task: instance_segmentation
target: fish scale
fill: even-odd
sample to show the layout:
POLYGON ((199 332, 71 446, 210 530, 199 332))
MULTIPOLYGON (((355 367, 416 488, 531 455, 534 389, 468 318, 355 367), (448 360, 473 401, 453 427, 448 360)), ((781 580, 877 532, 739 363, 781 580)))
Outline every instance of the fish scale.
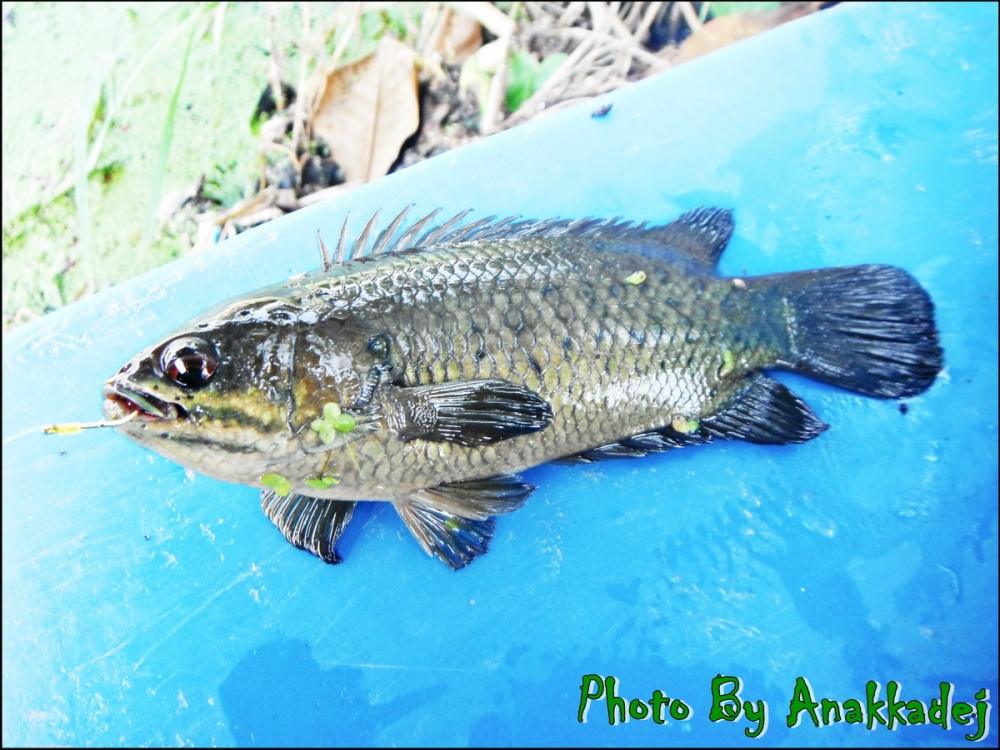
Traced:
POLYGON ((406 226, 404 211, 382 230, 370 218, 356 244, 347 243, 346 223, 336 253, 339 263, 218 307, 137 356, 105 385, 105 411, 122 432, 174 460, 218 478, 262 487, 261 507, 289 542, 331 563, 341 561, 335 546, 359 500, 389 500, 425 551, 458 569, 488 550, 496 515, 517 510, 534 489, 511 473, 555 459, 582 461, 631 456, 724 438, 774 444, 805 442, 827 427, 798 396, 762 372, 771 366, 795 370, 868 395, 891 399, 928 389, 943 363, 930 298, 917 282, 900 268, 870 265, 727 280, 714 269, 734 227, 729 210, 702 207, 660 226, 597 219, 530 221, 512 217, 463 223, 465 212, 435 226, 432 214, 406 226))
MULTIPOLYGON (((432 482, 484 477, 516 470, 671 424, 674 414, 696 419, 704 414, 720 384, 717 374, 722 351, 739 349, 751 367, 768 355, 756 341, 742 342, 733 337, 712 312, 737 291, 725 280, 692 283, 658 259, 613 253, 567 238, 514 241, 490 246, 474 242, 434 249, 421 268, 374 273, 371 298, 358 300, 356 314, 370 317, 374 328, 387 334, 404 386, 429 385, 450 380, 449 367, 477 378, 496 378, 521 384, 553 404, 553 425, 541 432, 514 438, 494 446, 456 450, 466 461, 456 461, 437 444, 402 443, 384 435, 385 455, 361 472, 376 483, 368 489, 393 486, 408 492, 432 482), (509 258, 518 260, 504 265, 513 270, 507 282, 487 276, 486 261, 509 258), (690 345, 683 329, 696 305, 700 305, 704 329, 690 345), (640 265, 648 276, 642 284, 630 285, 621 281, 640 265), (435 305, 416 306, 432 290, 443 292, 435 305), (475 360, 481 339, 493 357, 475 360), (562 344, 568 337, 573 344, 568 354, 562 344)), ((346 476, 365 481, 355 468, 344 468, 346 476)), ((352 285, 350 275, 340 283, 352 285)))

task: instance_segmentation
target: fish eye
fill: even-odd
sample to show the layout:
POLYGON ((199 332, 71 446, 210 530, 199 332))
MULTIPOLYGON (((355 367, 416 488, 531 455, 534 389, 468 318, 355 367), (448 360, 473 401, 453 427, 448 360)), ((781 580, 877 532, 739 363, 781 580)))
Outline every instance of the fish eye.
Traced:
POLYGON ((177 384, 188 388, 195 389, 203 387, 212 376, 218 365, 218 358, 213 345, 204 339, 196 337, 182 337, 170 342, 162 351, 160 358, 161 369, 165 376, 177 384))

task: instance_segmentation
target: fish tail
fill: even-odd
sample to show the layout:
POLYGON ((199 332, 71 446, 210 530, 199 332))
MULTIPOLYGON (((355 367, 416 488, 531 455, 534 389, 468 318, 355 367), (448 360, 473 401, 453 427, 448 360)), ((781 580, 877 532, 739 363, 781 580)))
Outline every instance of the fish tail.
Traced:
POLYGON ((753 280, 754 286, 762 291, 760 283, 772 293, 769 308, 783 316, 787 332, 787 347, 779 364, 847 389, 876 397, 893 398, 913 396, 928 389, 943 366, 943 355, 934 318, 934 305, 925 289, 907 272, 897 267, 882 265, 861 265, 777 275, 753 280))

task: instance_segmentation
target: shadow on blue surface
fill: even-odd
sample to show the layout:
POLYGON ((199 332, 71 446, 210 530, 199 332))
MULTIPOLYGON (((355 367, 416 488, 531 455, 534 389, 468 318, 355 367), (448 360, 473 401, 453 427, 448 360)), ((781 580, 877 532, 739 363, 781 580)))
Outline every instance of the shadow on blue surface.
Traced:
POLYGON ((364 684, 365 666, 341 666, 324 669, 311 655, 311 647, 305 641, 278 639, 255 648, 242 659, 219 687, 222 708, 228 718, 235 742, 241 746, 314 746, 329 741, 331 736, 336 736, 338 744, 346 746, 368 743, 373 734, 398 721, 406 721, 412 713, 426 706, 439 696, 435 688, 423 688, 399 695, 391 703, 379 705, 364 684), (330 717, 341 716, 335 727, 329 726, 330 717))
POLYGON ((709 723, 709 682, 718 672, 742 676, 748 697, 769 699, 771 744, 957 744, 957 730, 785 727, 784 714, 796 676, 806 675, 820 696, 842 698, 863 695, 865 680, 900 680, 906 696, 930 699, 942 679, 954 682, 959 700, 985 687, 997 696, 997 9, 995 5, 861 5, 828 10, 608 96, 615 108, 601 121, 588 117, 594 105, 568 109, 359 189, 345 202, 317 205, 26 326, 5 339, 3 362, 3 740, 5 744, 504 744, 748 744, 743 723, 709 723), (500 520, 492 552, 457 575, 423 555, 388 507, 377 505, 344 543, 345 564, 331 569, 286 544, 259 511, 254 491, 190 475, 108 431, 59 440, 37 434, 40 423, 94 419, 100 407, 100 385, 136 350, 219 300, 315 267, 316 228, 333 235, 348 207, 354 233, 376 207, 388 217, 413 200, 416 210, 473 208, 486 213, 667 219, 705 202, 734 206, 737 232, 721 263, 722 274, 747 275, 868 262, 901 264, 920 280, 936 302, 947 368, 931 390, 906 404, 865 399, 790 375, 779 375, 833 427, 818 439, 802 446, 718 445, 591 467, 542 466, 527 473, 539 489, 523 509, 500 520), (576 722, 580 680, 585 673, 616 674, 622 695, 641 698, 657 688, 692 704, 690 721, 608 727, 597 705, 584 726, 576 722))

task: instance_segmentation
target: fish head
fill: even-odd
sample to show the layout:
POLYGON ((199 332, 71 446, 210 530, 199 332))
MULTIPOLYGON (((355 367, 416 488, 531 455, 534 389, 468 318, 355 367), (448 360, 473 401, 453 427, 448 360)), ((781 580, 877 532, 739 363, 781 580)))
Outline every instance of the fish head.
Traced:
POLYGON ((249 482, 270 464, 289 454, 292 440, 287 423, 293 405, 291 396, 298 314, 279 298, 265 297, 234 302, 209 311, 133 357, 104 385, 104 413, 113 420, 132 417, 117 428, 145 446, 189 468, 230 481, 249 482))
POLYGON ((272 472, 284 475, 309 474, 310 457, 350 452, 348 445, 379 428, 378 416, 363 395, 379 382, 371 376, 386 359, 384 343, 357 319, 318 319, 311 313, 280 297, 237 301, 205 314, 132 358, 104 385, 104 413, 109 420, 127 419, 117 428, 145 446, 182 465, 218 479, 256 485, 262 475, 272 472))

